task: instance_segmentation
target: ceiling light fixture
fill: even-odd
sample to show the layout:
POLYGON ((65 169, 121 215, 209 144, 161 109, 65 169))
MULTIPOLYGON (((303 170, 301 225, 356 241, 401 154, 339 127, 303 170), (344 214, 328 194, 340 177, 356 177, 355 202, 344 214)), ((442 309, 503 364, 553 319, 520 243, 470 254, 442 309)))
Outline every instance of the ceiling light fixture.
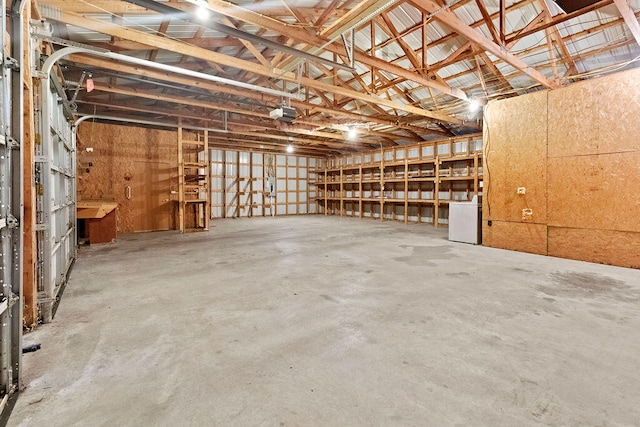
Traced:
POLYGON ((472 99, 468 107, 471 112, 475 112, 480 108, 480 104, 477 99, 472 99))
POLYGON ((292 145, 290 143, 286 148, 286 152, 289 153, 293 153, 294 149, 292 145))
POLYGON ((197 18, 202 21, 203 21, 207 20, 210 16, 209 10, 207 8, 200 6, 198 8, 197 14, 198 12, 197 18))
POLYGON ((349 128, 347 134, 348 132, 348 137, 349 139, 353 139, 357 137, 358 133, 356 129, 354 128, 349 128))

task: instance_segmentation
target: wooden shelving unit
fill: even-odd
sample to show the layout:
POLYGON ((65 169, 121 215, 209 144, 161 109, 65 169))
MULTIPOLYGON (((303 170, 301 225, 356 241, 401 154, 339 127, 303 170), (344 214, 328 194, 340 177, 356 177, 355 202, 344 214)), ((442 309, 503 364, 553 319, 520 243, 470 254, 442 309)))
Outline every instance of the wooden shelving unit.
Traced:
POLYGON ((184 133, 182 127, 178 127, 178 222, 180 232, 208 230, 211 209, 210 192, 209 152, 208 141, 208 131, 184 133))
POLYGON ((448 204, 453 201, 470 201, 474 195, 482 195, 482 134, 475 134, 441 140, 388 148, 380 150, 325 159, 316 173, 317 179, 315 184, 318 189, 318 204, 321 214, 395 220, 418 222, 430 222, 437 227, 448 222, 448 204))

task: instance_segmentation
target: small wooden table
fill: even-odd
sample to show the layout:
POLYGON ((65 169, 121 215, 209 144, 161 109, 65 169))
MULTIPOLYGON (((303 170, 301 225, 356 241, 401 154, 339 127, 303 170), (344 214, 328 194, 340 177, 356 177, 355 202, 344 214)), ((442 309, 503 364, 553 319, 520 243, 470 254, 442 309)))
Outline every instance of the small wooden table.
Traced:
POLYGON ((107 243, 113 241, 117 237, 116 214, 117 202, 102 200, 84 200, 77 202, 77 218, 85 221, 86 226, 85 231, 90 244, 103 243, 107 243))

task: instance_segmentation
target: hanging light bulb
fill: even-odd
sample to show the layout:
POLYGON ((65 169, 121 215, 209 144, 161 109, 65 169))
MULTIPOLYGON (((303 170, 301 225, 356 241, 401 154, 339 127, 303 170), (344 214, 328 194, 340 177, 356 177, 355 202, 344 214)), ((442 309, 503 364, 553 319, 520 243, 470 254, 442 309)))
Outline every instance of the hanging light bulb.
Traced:
POLYGON ((290 143, 286 148, 286 152, 289 153, 293 153, 294 149, 292 145, 290 143))
POLYGON ((480 105, 477 99, 472 99, 468 107, 471 112, 474 112, 478 110, 480 106, 480 105))
POLYGON ((358 133, 355 128, 349 128, 348 131, 348 137, 349 139, 353 139, 357 137, 358 133))

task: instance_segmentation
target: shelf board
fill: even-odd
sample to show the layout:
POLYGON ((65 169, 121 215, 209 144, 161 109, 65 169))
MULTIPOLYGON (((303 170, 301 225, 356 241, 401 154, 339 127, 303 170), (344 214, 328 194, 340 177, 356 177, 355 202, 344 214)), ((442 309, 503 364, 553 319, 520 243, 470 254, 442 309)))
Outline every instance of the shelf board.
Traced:
MULTIPOLYGON (((439 157, 440 162, 452 162, 459 161, 472 160, 475 158, 475 154, 470 154, 472 155, 461 155, 455 156, 439 157)), ((482 153, 478 152, 478 158, 482 158, 482 153)))
POLYGON ((435 202, 434 200, 430 199, 409 199, 406 201, 410 204, 434 204, 435 202))
POLYGON ((361 164, 362 169, 379 169, 380 167, 380 163, 379 162, 375 163, 361 164))
POLYGON ((436 180, 436 177, 434 176, 430 177, 417 177, 409 178, 408 182, 410 183, 413 182, 432 182, 436 180))
POLYGON ((388 162, 384 163, 384 168, 388 168, 397 167, 401 166, 404 167, 406 163, 405 160, 400 160, 402 161, 388 162))
POLYGON ((429 158, 427 159, 412 159, 408 160, 408 165, 412 165, 427 164, 434 164, 436 159, 434 158, 429 158))
POLYGON ((192 140, 185 139, 183 139, 181 140, 182 144, 186 144, 204 146, 206 142, 202 141, 192 140))
POLYGON ((454 177, 446 176, 442 176, 438 178, 442 181, 462 181, 473 180, 476 178, 473 176, 452 176, 454 177))
POLYGON ((471 202, 471 200, 455 200, 443 199, 439 199, 438 202, 440 204, 448 204, 454 202, 463 202, 463 203, 467 202, 471 202))

